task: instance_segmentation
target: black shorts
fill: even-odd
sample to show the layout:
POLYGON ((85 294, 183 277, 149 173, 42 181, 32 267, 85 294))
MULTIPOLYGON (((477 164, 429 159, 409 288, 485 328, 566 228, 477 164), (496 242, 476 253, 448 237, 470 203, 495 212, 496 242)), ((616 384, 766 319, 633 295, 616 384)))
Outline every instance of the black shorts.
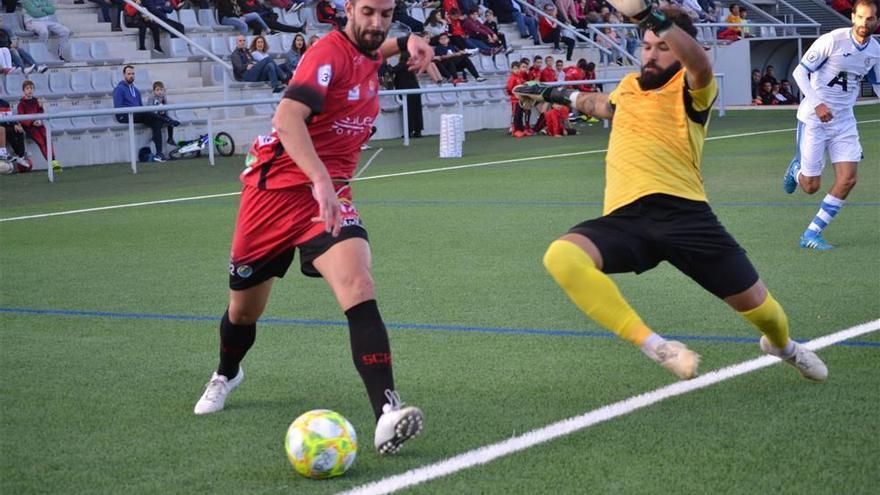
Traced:
MULTIPOLYGON (((245 265, 235 266, 230 262, 229 288, 233 290, 244 290, 255 286, 273 277, 283 278, 294 259, 296 248, 292 248, 277 255, 267 257, 245 265)), ((366 229, 360 225, 349 225, 342 228, 338 236, 334 237, 329 233, 324 232, 298 246, 300 253, 301 272, 306 276, 319 278, 322 276, 313 265, 314 260, 334 245, 344 240, 352 238, 361 238, 369 241, 366 229)))
POLYGON ((576 225, 569 232, 586 236, 596 245, 603 258, 603 273, 645 272, 663 261, 669 262, 708 291, 721 299, 743 292, 757 282, 758 275, 742 248, 720 223, 707 202, 695 201, 662 194, 656 194, 643 197, 602 217, 576 225))

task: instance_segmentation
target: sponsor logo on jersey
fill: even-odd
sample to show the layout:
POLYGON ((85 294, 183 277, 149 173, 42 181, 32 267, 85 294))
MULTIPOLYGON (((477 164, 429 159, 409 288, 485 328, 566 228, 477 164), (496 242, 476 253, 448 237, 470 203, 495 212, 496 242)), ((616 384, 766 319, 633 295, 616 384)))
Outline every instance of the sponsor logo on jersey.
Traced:
POLYGON ((807 54, 806 59, 808 62, 813 63, 817 61, 818 59, 818 55, 816 52, 812 51, 807 54))
POLYGON ((356 117, 347 117, 333 122, 331 129, 338 135, 354 136, 370 131, 374 123, 375 118, 369 117, 363 117, 363 118, 355 116, 356 117))
POLYGON ((253 268, 249 265, 240 265, 235 269, 236 274, 241 278, 246 278, 250 277, 253 273, 253 268))
POLYGON ((348 101, 355 101, 360 99, 360 86, 354 86, 349 90, 348 95, 347 97, 348 101))
POLYGON ((327 87, 329 86, 332 76, 332 69, 330 64, 326 64, 319 67, 317 71, 317 82, 320 86, 327 87))

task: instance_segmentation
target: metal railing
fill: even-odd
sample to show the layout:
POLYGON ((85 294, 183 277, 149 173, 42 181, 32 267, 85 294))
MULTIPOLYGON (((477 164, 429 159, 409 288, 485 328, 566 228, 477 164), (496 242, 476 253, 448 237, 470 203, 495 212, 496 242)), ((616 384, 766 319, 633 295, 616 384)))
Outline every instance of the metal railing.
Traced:
MULTIPOLYGON (((52 119, 78 117, 86 117, 127 114, 130 151, 131 168, 133 173, 137 174, 137 151, 135 141, 134 114, 162 111, 187 110, 191 109, 245 106, 259 104, 277 104, 281 96, 275 96, 266 98, 230 101, 213 101, 151 106, 99 109, 52 113, 0 116, 0 122, 18 122, 28 120, 43 120, 47 133, 47 156, 52 156, 53 144, 52 119)), ((507 85, 494 85, 464 86, 449 88, 423 88, 400 90, 381 90, 378 96, 404 96, 414 94, 421 94, 480 91, 505 90, 507 85)), ((598 79, 554 82, 545 84, 551 86, 575 86, 608 84, 620 82, 620 78, 598 79)), ((406 97, 398 99, 401 103, 404 145, 409 146, 408 104, 406 97)), ((724 73, 715 73, 719 85, 718 108, 720 117, 725 116, 724 85, 724 73)), ((213 135, 213 118, 210 110, 205 117, 209 137, 213 135)), ((214 149, 209 140, 208 153, 209 163, 214 166, 214 149)), ((54 182, 54 173, 51 166, 47 166, 48 181, 54 182)), ((459 97, 457 104, 462 114, 465 102, 459 97)))

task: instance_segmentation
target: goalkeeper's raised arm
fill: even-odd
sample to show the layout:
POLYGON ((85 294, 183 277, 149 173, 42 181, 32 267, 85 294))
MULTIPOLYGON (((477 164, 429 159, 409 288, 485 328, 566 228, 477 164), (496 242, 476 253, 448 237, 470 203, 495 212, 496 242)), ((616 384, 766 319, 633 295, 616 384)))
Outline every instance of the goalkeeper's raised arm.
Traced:
MULTIPOLYGON (((608 0, 611 4, 632 21, 638 24, 642 33, 641 66, 639 85, 645 91, 659 88, 683 67, 686 71, 687 86, 691 92, 708 87, 713 81, 712 65, 704 49, 696 40, 696 31, 685 12, 676 7, 653 8, 648 0, 608 0)), ((608 93, 581 92, 561 87, 551 87, 539 84, 517 86, 513 91, 524 109, 544 101, 568 106, 585 114, 606 119, 613 118, 615 106, 608 93)))

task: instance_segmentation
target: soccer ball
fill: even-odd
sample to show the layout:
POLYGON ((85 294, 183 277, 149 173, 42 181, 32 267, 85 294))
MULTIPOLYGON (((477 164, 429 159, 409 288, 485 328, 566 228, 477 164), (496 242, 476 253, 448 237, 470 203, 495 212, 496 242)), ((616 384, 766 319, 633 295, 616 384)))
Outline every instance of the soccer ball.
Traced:
POLYGON ((288 428, 285 441, 285 449, 288 457, 296 472, 305 477, 316 479, 324 479, 342 475, 348 470, 355 460, 357 452, 357 436, 353 427, 347 419, 338 413, 323 408, 302 413, 288 428))
POLYGON ((15 166, 11 162, 4 158, 0 159, 0 174, 7 175, 11 174, 15 172, 15 166))

